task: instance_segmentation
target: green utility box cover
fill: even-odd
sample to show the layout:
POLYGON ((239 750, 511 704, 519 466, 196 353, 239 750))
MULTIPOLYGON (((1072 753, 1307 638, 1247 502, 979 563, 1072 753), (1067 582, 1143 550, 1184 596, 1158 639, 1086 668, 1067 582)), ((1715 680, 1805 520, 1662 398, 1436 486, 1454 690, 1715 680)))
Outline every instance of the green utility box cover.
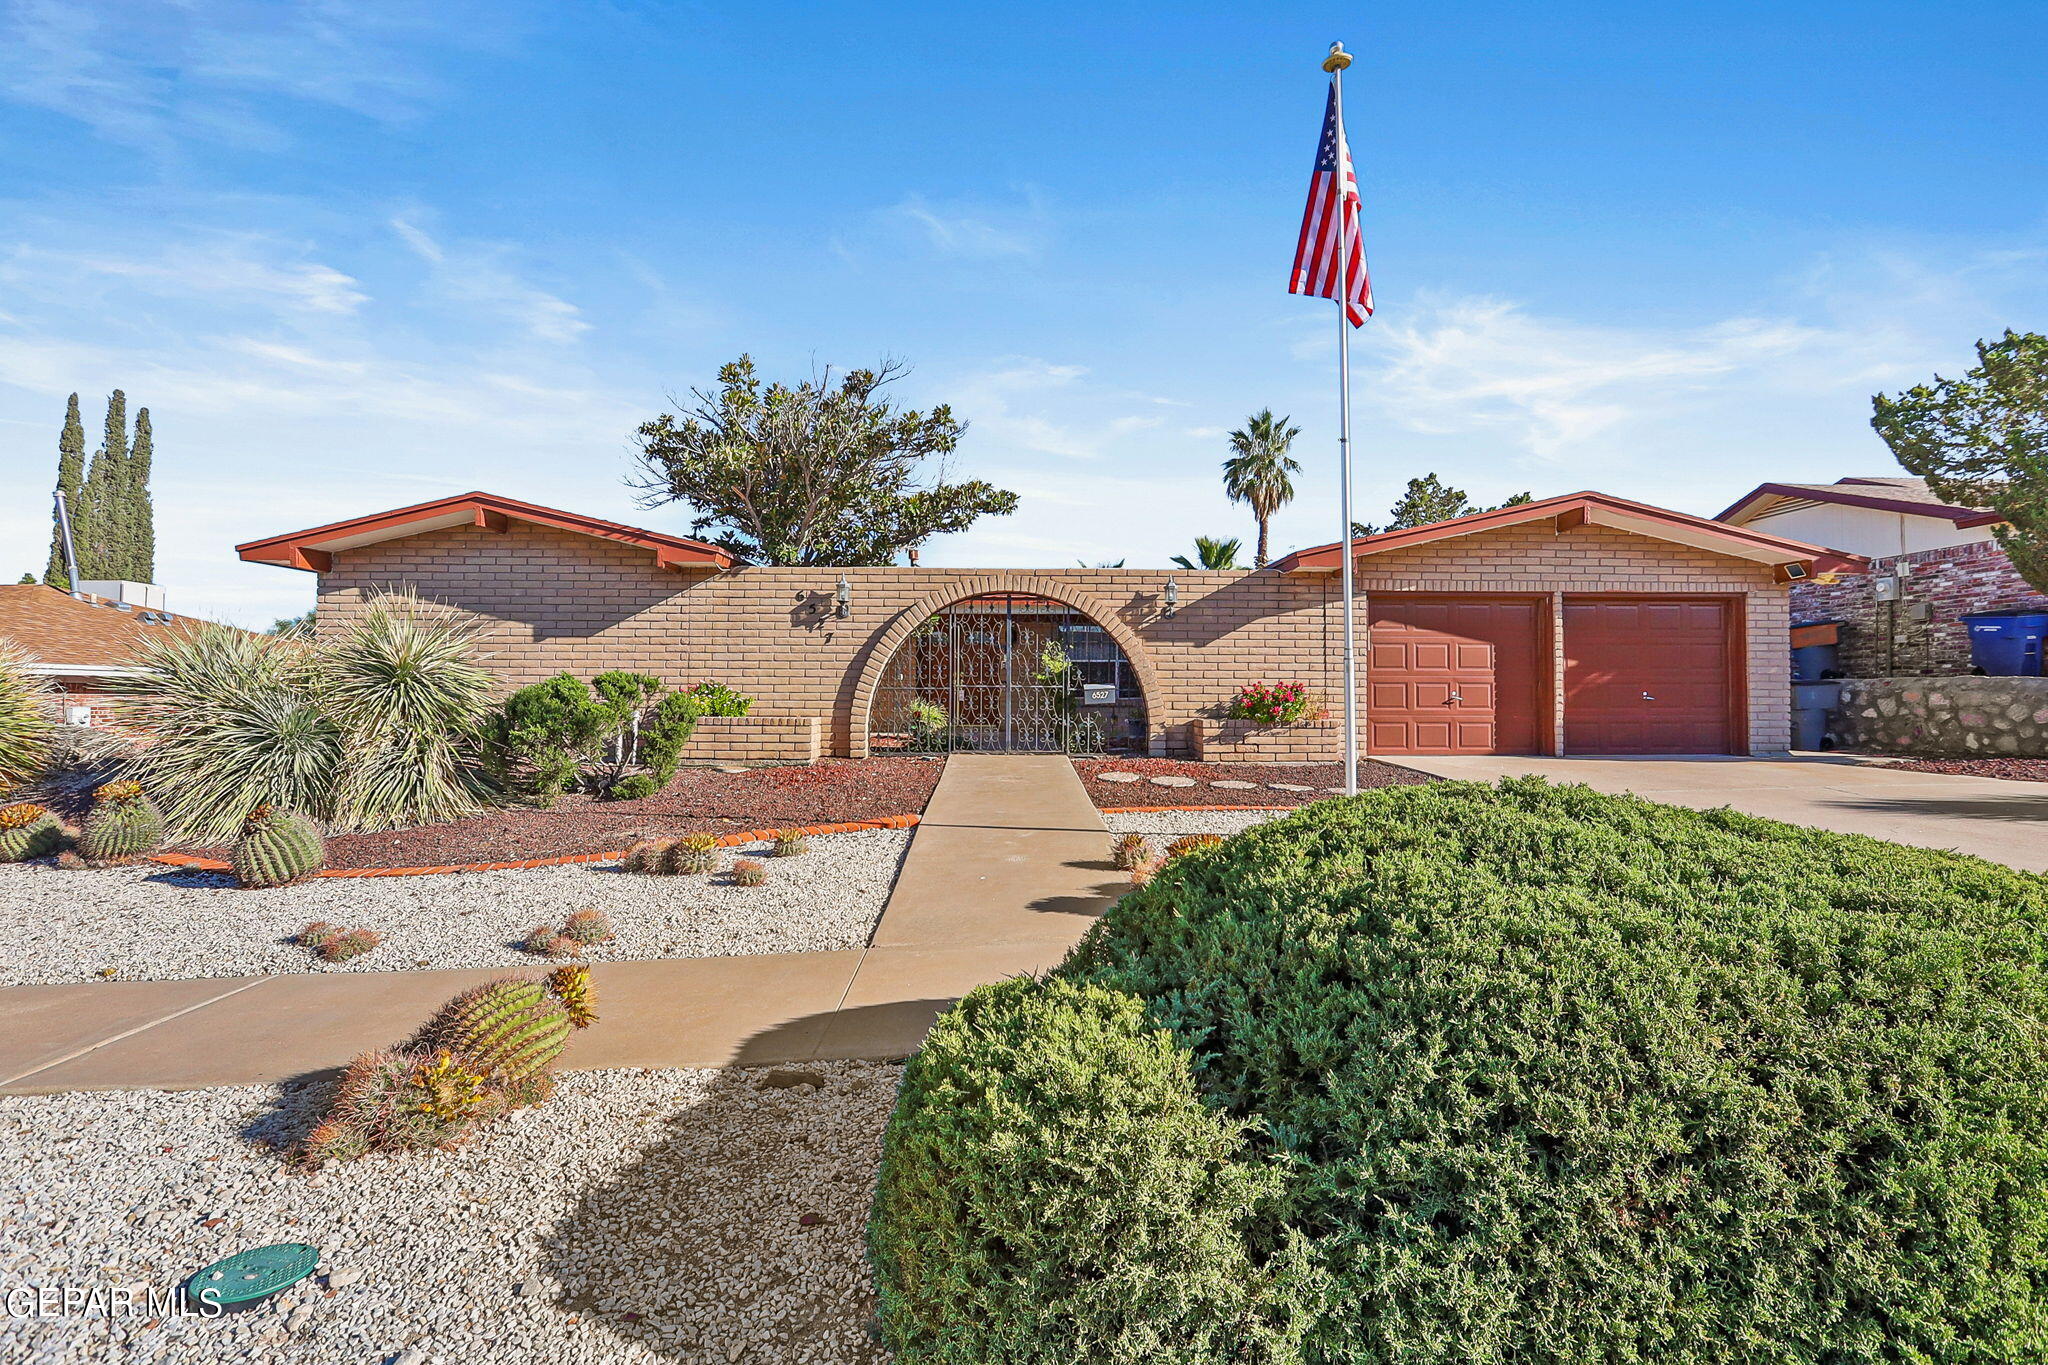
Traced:
POLYGON ((195 1302, 213 1301, 225 1307, 249 1303, 271 1296, 312 1274, 318 1265, 318 1251, 304 1243, 278 1243, 246 1249, 200 1270, 185 1281, 186 1294, 195 1302))

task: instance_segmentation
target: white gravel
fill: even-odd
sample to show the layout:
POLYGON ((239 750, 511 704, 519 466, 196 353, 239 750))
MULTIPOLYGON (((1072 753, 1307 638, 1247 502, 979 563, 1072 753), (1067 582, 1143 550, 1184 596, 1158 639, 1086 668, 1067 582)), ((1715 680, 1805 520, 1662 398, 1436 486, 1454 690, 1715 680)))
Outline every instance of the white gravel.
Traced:
MULTIPOLYGON (((806 855, 766 860, 770 880, 758 889, 733 886, 725 876, 634 876, 597 864, 480 873, 384 878, 322 878, 286 888, 244 891, 223 874, 189 872, 154 864, 64 872, 46 862, 0 866, 0 986, 97 979, 190 978, 290 972, 531 965, 538 960, 515 947, 537 923, 557 924, 574 910, 593 906, 611 915, 618 938, 589 951, 590 960, 777 953, 858 947, 866 943, 888 897, 910 837, 908 830, 874 830, 814 837, 806 855), (313 918, 383 934, 381 946, 347 964, 325 965, 288 939, 313 918)), ((764 853, 764 846, 722 851, 724 861, 764 853)))
POLYGON ((1227 836, 1239 833, 1256 825, 1293 813, 1291 807, 1267 811, 1191 811, 1118 814, 1105 812, 1103 818, 1112 834, 1135 832, 1159 839, 1169 839, 1189 834, 1212 833, 1227 836))
POLYGON ((870 1336, 873 1307, 862 1246, 879 1145, 900 1067, 838 1061, 787 1069, 817 1078, 818 1087, 770 1085, 768 1070, 568 1072, 555 1099, 491 1127, 458 1153, 372 1157, 309 1176, 288 1170, 264 1144, 296 1134, 324 1086, 0 1098, 0 1160, 8 1171, 0 1216, 0 1294, 49 1286, 105 1291, 172 1287, 192 1271, 242 1248, 278 1241, 305 1241, 320 1250, 320 1273, 252 1311, 215 1318, 87 1313, 41 1319, 0 1314, 0 1359, 27 1363, 284 1361, 352 1365, 392 1361, 556 1365, 665 1361, 731 1365, 880 1365, 887 1358, 870 1336))

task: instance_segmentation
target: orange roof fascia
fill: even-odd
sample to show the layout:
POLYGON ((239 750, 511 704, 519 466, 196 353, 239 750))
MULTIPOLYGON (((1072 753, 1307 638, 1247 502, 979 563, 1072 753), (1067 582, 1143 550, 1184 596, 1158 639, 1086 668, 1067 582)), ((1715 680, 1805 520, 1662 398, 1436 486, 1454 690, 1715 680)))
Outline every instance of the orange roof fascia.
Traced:
POLYGON ((335 542, 347 540, 363 545, 403 537, 426 521, 503 533, 516 521, 609 540, 650 550, 661 568, 710 567, 727 569, 735 563, 730 553, 714 545, 478 491, 472 492, 248 542, 235 547, 241 560, 317 572, 332 571, 335 542), (449 521, 450 516, 463 516, 464 520, 449 521))
MULTIPOLYGON (((1583 491, 1353 540, 1354 556, 1358 558, 1539 520, 1555 519, 1562 532, 1593 522, 1602 509, 1726 542, 1732 549, 1781 551, 1786 562, 1804 564, 1812 571, 1835 571, 1862 567, 1865 558, 1592 491, 1583 491)), ((1331 571, 1341 567, 1342 543, 1335 542, 1291 552, 1274 563, 1274 569, 1289 573, 1331 571)))

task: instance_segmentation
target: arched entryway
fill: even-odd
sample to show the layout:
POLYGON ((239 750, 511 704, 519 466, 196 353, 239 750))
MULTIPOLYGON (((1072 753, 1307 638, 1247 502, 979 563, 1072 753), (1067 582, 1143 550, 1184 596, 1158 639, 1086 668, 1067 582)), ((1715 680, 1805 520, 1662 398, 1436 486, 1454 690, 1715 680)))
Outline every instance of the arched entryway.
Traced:
POLYGON ((1118 631, 1071 603, 1030 592, 994 592, 963 598, 921 614, 887 660, 874 683, 866 715, 869 753, 924 752, 1145 753, 1149 735, 1142 667, 1127 654, 1118 631))

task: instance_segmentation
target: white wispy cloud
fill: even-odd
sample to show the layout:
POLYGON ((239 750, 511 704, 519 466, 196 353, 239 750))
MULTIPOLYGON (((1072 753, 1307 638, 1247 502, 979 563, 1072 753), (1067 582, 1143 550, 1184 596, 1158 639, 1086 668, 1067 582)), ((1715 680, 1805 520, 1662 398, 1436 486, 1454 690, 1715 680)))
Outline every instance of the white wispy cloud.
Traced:
POLYGON ((513 320, 535 339, 560 343, 574 342, 592 327, 576 305, 526 280, 510 265, 515 250, 506 244, 465 242, 446 244, 403 215, 392 218, 390 227, 415 254, 430 266, 435 284, 448 299, 513 320))
MULTIPOLYGON (((877 215, 880 224, 921 242, 939 254, 973 260, 1032 259, 1043 253, 1052 238, 1052 218, 1043 196, 1037 190, 1026 187, 1019 202, 1007 204, 961 201, 937 201, 913 192, 877 215)), ((843 253, 849 249, 835 238, 835 244, 843 253)))
POLYGON ((388 122, 410 118, 439 94, 430 61, 438 50, 499 45, 520 27, 516 8, 454 0, 423 6, 396 0, 208 0, 204 3, 133 4, 110 0, 10 0, 0 12, 0 97, 80 120, 110 140, 168 154, 187 138, 263 147, 278 147, 287 140, 276 124, 257 111, 260 101, 276 99, 329 107, 388 122))
POLYGON ((33 276, 45 287, 58 275, 105 277, 125 281, 148 293, 161 297, 239 298, 318 313, 347 315, 369 300, 357 278, 319 261, 288 258, 292 248, 253 234, 212 235, 204 240, 168 244, 152 256, 129 256, 100 251, 71 251, 28 246, 18 247, 0 267, 0 278, 23 279, 33 276))

